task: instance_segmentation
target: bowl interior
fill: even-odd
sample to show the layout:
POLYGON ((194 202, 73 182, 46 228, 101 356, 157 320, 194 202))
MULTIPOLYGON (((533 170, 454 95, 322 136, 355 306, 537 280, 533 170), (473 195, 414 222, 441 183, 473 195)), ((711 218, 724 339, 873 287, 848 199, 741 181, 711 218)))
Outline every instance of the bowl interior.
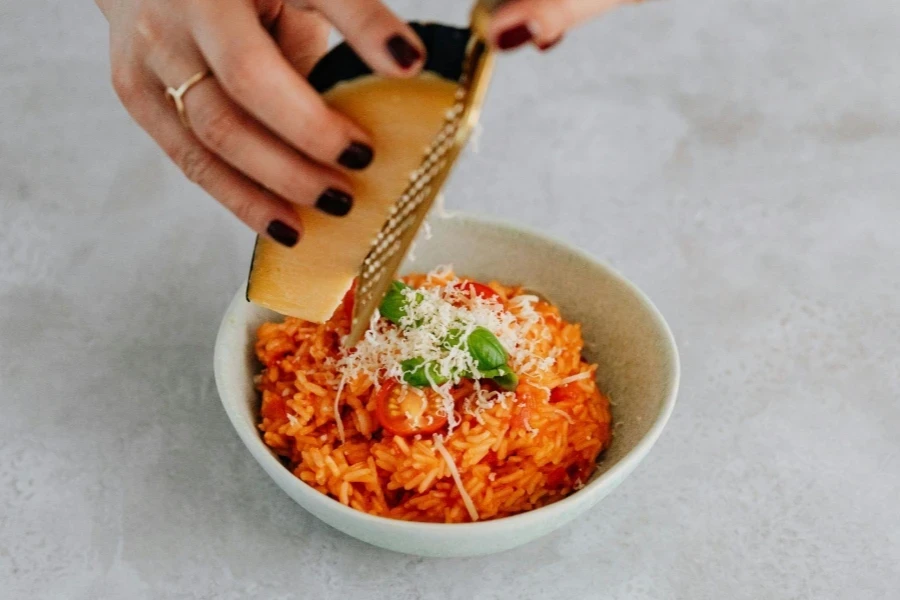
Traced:
MULTIPOLYGON (((597 379, 600 387, 613 401, 614 438, 590 484, 570 498, 536 511, 494 522, 538 518, 535 513, 560 514, 571 499, 598 500, 630 472, 655 441, 673 408, 679 373, 677 352, 668 326, 647 298, 627 280, 590 256, 541 235, 494 222, 462 216, 431 219, 430 236, 420 238, 402 272, 425 271, 450 263, 458 274, 481 280, 497 280, 506 284, 520 284, 558 305, 565 319, 582 324, 586 359, 599 364, 597 379)), ((294 476, 269 457, 273 455, 261 440, 255 425, 259 400, 252 381, 260 368, 252 352, 256 329, 263 322, 282 318, 277 314, 244 301, 242 290, 227 312, 217 341, 216 358, 217 379, 224 406, 240 436, 271 476, 297 498, 296 485, 285 480, 294 476)), ((308 488, 310 495, 303 492, 306 507, 322 517, 323 511, 346 508, 331 500, 323 506, 324 497, 308 488)), ((369 520, 374 517, 355 513, 369 520)))

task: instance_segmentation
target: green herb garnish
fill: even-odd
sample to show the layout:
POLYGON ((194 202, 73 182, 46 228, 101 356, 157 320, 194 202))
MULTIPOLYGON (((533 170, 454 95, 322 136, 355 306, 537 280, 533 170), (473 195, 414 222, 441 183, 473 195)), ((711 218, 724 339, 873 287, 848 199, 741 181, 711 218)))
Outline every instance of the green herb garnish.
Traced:
MULTIPOLYGON (((452 328, 440 344, 448 350, 464 344, 467 351, 475 361, 481 378, 494 380, 504 390, 514 390, 518 382, 517 376, 508 365, 509 355, 496 336, 484 327, 476 327, 464 340, 462 329, 452 328)), ((426 362, 422 356, 402 361, 403 379, 407 384, 417 387, 445 384, 450 378, 440 373, 439 363, 432 361, 426 362)), ((381 303, 379 310, 380 314, 399 327, 409 313, 410 306, 409 291, 411 287, 399 281, 394 281, 381 303)), ((420 292, 415 295, 416 302, 421 302, 424 298, 420 292)), ((472 373, 463 373, 462 376, 472 378, 472 373)))

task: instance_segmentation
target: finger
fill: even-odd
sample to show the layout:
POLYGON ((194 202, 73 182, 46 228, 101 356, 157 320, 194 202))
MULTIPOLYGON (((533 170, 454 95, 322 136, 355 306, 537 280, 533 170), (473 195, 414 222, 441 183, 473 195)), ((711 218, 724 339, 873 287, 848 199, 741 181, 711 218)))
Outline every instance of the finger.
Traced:
POLYGON ((296 71, 305 77, 310 73, 315 65, 327 51, 328 45, 328 37, 331 29, 330 25, 319 12, 300 8, 289 4, 284 6, 278 19, 271 29, 279 47, 287 60, 296 71))
POLYGON ((328 165, 338 164, 350 168, 363 168, 371 162, 372 152, 368 134, 346 117, 328 107, 322 99, 292 67, 281 53, 273 39, 263 28, 251 5, 243 0, 200 0, 186 4, 190 10, 188 19, 200 51, 228 95, 240 106, 287 142, 318 162, 328 165))
POLYGON ((533 43, 545 49, 556 44, 567 30, 622 3, 624 0, 518 0, 502 5, 494 14, 488 29, 488 36, 497 48, 504 50, 510 50, 527 43, 533 43))
POLYGON ((409 77, 417 74, 423 66, 425 57, 425 47, 414 31, 391 11, 379 0, 346 0, 338 3, 333 0, 311 0, 310 4, 323 13, 345 37, 347 41, 374 71, 391 77, 409 77))
POLYGON ((189 179, 200 186, 242 221, 258 233, 288 247, 296 245, 302 235, 302 223, 298 215, 289 203, 264 190, 209 151, 183 127, 172 105, 164 98, 162 90, 148 79, 132 91, 134 100, 127 105, 130 114, 153 138, 189 179))
MULTIPOLYGON (((228 98, 213 77, 207 77, 194 85, 184 94, 183 99, 191 130, 204 146, 229 164, 281 197, 299 205, 314 206, 332 215, 345 216, 352 206, 351 185, 343 174, 310 161, 270 132, 228 98)), ((195 73, 205 70, 199 51, 188 42, 153 51, 148 56, 148 65, 164 84, 177 87, 195 73)))

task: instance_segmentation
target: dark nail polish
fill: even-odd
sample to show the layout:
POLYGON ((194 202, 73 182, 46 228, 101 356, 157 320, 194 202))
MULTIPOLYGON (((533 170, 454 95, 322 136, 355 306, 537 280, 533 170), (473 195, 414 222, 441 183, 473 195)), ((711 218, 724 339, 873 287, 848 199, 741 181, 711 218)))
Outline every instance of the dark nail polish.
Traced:
POLYGON ((497 39, 497 44, 500 50, 508 50, 516 48, 526 43, 531 40, 533 36, 531 31, 524 23, 515 27, 509 29, 500 34, 497 39))
POLYGON ((337 189, 329 188, 319 197, 316 203, 316 208, 328 214, 336 216, 345 216, 351 210, 353 202, 352 197, 348 194, 337 189))
POLYGON ((344 150, 338 159, 339 164, 349 169, 358 170, 363 169, 369 165, 373 158, 373 151, 371 147, 365 144, 358 142, 353 142, 344 150))
POLYGON ((387 42, 387 48, 397 64, 403 69, 407 69, 420 59, 422 55, 419 50, 399 34, 390 38, 387 42))
POLYGON ((544 44, 538 45, 538 49, 543 52, 549 50, 554 47, 562 41, 563 37, 564 36, 560 36, 556 38, 556 39, 544 44))
POLYGON ((299 239, 299 234, 297 230, 283 222, 279 220, 273 220, 267 228, 267 233, 277 242, 287 247, 292 247, 296 245, 299 239))

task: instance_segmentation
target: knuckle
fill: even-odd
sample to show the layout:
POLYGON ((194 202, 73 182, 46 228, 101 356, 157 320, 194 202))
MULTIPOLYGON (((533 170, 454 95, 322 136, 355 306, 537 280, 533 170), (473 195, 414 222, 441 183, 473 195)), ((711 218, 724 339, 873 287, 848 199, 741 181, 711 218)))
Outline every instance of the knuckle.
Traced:
POLYGON ((392 24, 392 20, 387 11, 379 2, 372 2, 370 3, 365 3, 358 11, 356 15, 357 26, 362 31, 373 31, 382 30, 392 24))
POLYGON ((316 130, 317 135, 325 137, 333 137, 339 134, 343 130, 341 118, 336 115, 334 111, 324 104, 324 102, 318 102, 309 106, 309 114, 305 117, 309 120, 309 125, 316 130))
POLYGON ((115 92, 124 105, 128 106, 133 103, 139 95, 139 85, 136 71, 128 64, 113 65, 111 75, 112 85, 115 92))
POLYGON ((236 98, 247 98, 256 86, 258 74, 264 68, 260 59, 254 52, 234 52, 223 59, 223 72, 217 75, 222 86, 230 95, 236 98))
POLYGON ((256 203, 246 196, 240 196, 234 200, 229 208, 238 219, 252 228, 256 226, 258 221, 256 203))
POLYGON ((218 107, 210 109, 199 111, 197 115, 192 117, 194 124, 194 131, 198 138, 209 148, 215 151, 220 152, 229 148, 240 125, 240 120, 233 110, 223 107, 218 107))
POLYGON ((316 155, 321 159, 330 161, 336 159, 340 152, 344 150, 350 142, 350 137, 344 119, 324 105, 309 107, 309 111, 303 118, 303 122, 300 129, 304 138, 300 141, 303 148, 316 155))
POLYGON ((155 3, 145 3, 135 19, 135 30, 138 36, 150 45, 154 45, 160 41, 163 37, 162 26, 161 20, 155 9, 155 3))
POLYGON ((189 180, 203 187, 208 180, 215 164, 215 159, 211 153, 202 148, 193 145, 179 153, 175 158, 176 163, 189 180))
POLYGON ((353 190, 352 185, 342 173, 317 164, 305 163, 300 163, 293 168, 284 170, 281 177, 271 189, 280 196, 296 204, 305 205, 312 205, 323 190, 330 188, 346 190, 353 190))
POLYGON ((265 199, 266 192, 259 190, 263 194, 263 198, 258 196, 252 192, 233 193, 224 204, 228 210, 234 214, 236 218, 254 229, 258 229, 260 225, 269 221, 266 217, 270 209, 265 199))

